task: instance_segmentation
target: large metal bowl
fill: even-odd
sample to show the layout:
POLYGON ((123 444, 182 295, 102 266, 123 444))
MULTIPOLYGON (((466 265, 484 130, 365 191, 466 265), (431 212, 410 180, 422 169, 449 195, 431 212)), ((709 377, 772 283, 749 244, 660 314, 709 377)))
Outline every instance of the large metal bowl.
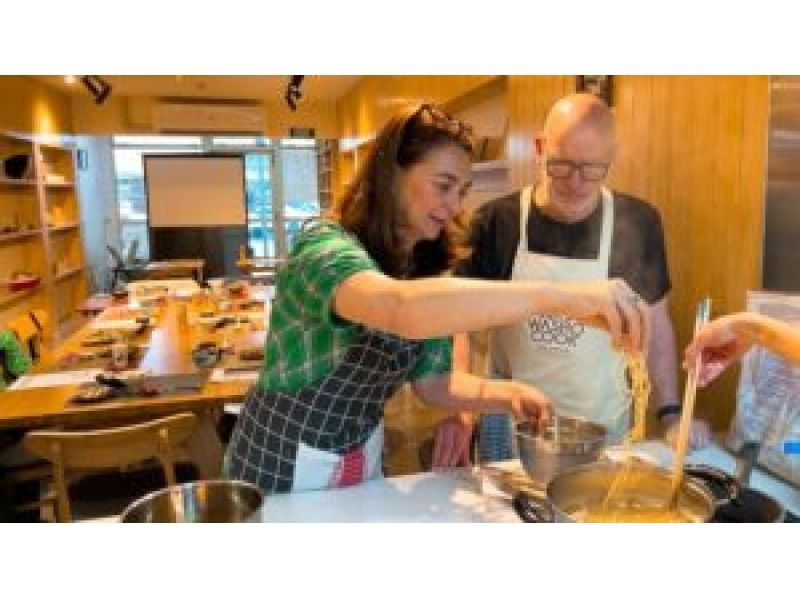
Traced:
POLYGON ((603 426, 584 419, 564 416, 554 416, 549 424, 537 433, 528 421, 517 424, 515 433, 519 457, 525 470, 534 481, 545 484, 561 472, 571 467, 596 461, 607 440, 607 429, 603 426))
POLYGON ((171 486, 144 496, 133 503, 123 512, 120 520, 124 523, 214 523, 259 522, 264 495, 259 488, 247 482, 230 480, 210 480, 171 486))

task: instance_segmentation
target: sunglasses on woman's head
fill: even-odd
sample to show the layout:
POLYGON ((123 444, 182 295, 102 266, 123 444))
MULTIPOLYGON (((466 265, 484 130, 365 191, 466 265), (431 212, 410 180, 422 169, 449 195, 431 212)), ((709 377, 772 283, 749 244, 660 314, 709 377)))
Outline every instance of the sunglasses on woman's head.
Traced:
POLYGON ((421 104, 412 116, 410 120, 418 120, 421 122, 427 122, 435 126, 440 127, 448 131, 457 137, 462 137, 469 138, 473 133, 473 128, 468 124, 448 114, 439 108, 431 104, 421 104))

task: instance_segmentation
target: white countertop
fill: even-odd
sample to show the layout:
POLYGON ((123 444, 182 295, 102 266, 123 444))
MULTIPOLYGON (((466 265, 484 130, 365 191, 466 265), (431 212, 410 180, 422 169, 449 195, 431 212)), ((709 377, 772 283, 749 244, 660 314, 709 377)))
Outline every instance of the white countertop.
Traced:
POLYGON ((302 492, 270 496, 264 504, 262 518, 264 522, 433 522, 519 522, 507 499, 501 496, 481 495, 478 491, 478 484, 465 469, 445 472, 432 472, 387 478, 379 478, 345 489, 302 492))
MULTIPOLYGON (((475 478, 465 469, 376 479, 347 489, 295 493, 271 496, 267 499, 263 511, 263 522, 501 522, 519 522, 507 496, 491 488, 482 494, 475 478)), ((778 480, 758 469, 753 469, 750 486, 771 495, 796 514, 800 514, 800 490, 778 480)), ((736 462, 731 455, 717 445, 691 453, 686 462, 711 465, 733 474, 736 462)), ((637 453, 665 467, 669 467, 672 460, 672 451, 661 441, 650 441, 637 445, 637 453)), ((506 462, 499 466, 504 469, 520 468, 518 462, 506 462)))

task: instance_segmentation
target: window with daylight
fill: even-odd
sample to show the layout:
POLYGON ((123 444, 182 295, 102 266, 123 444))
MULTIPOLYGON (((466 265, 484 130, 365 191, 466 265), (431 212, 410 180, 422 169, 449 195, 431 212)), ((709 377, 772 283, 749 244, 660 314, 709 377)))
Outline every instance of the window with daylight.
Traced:
POLYGON ((304 221, 320 214, 320 192, 318 184, 318 142, 313 139, 284 139, 277 142, 264 137, 158 136, 117 136, 113 138, 115 172, 123 255, 136 239, 138 243, 137 257, 147 259, 149 254, 147 208, 142 157, 146 154, 187 153, 241 152, 245 161, 245 188, 247 208, 248 248, 250 255, 257 257, 285 257, 304 221))

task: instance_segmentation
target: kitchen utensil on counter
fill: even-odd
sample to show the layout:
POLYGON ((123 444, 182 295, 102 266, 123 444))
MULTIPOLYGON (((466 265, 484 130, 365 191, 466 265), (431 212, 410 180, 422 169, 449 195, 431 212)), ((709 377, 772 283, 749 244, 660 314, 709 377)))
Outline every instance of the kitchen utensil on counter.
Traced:
POLYGON ((259 488, 247 482, 232 480, 208 480, 173 486, 148 494, 133 503, 122 513, 121 522, 126 523, 214 523, 259 522, 265 496, 259 488))
MULTIPOLYGON (((579 522, 588 509, 596 509, 603 506, 612 484, 618 482, 614 492, 615 504, 632 505, 643 510, 650 509, 663 509, 666 499, 671 494, 672 476, 668 470, 636 463, 627 465, 608 462, 596 462, 569 468, 556 475, 546 486, 545 497, 537 497, 527 492, 520 492, 513 498, 512 505, 522 520, 528 522, 579 522), (620 481, 617 476, 627 467, 628 475, 620 481)), ((677 511, 689 522, 708 522, 714 517, 716 506, 715 497, 705 485, 691 478, 682 477, 676 503, 677 511)))
POLYGON ((560 472, 570 467, 596 461, 607 441, 607 429, 603 426, 581 418, 556 415, 537 433, 529 422, 517 423, 515 434, 519 456, 525 470, 532 479, 544 484, 548 482, 560 472))
MULTIPOLYGON (((669 501, 670 508, 674 508, 677 502, 682 480, 684 464, 689 442, 689 433, 693 416, 697 385, 697 373, 700 369, 702 358, 699 353, 693 370, 689 371, 682 404, 681 416, 676 444, 676 452, 673 465, 673 478, 669 501)), ((710 298, 706 297, 698 304, 694 326, 694 335, 710 320, 711 302, 710 298)))
POLYGON ((216 343, 210 342, 202 342, 195 346, 195 347, 192 351, 192 358, 193 362, 197 367, 202 368, 212 367, 220 360, 221 354, 220 348, 216 343))

